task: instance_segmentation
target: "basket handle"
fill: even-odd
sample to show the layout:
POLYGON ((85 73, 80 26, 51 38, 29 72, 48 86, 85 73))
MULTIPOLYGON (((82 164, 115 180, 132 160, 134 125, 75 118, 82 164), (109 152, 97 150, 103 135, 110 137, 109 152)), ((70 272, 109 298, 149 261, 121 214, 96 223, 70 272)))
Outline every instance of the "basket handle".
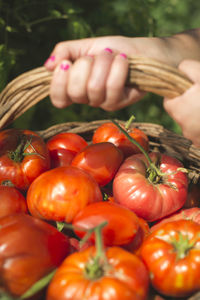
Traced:
MULTIPOLYGON (((40 67, 24 73, 13 80, 4 88, 0 95, 0 129, 8 125, 37 103, 49 95, 49 89, 52 76, 51 72, 47 71, 45 67, 40 67)), ((192 81, 186 77, 186 75, 177 69, 153 59, 145 57, 129 57, 129 72, 126 84, 127 86, 136 87, 143 91, 150 92, 164 97, 173 98, 182 94, 192 85, 192 81)))

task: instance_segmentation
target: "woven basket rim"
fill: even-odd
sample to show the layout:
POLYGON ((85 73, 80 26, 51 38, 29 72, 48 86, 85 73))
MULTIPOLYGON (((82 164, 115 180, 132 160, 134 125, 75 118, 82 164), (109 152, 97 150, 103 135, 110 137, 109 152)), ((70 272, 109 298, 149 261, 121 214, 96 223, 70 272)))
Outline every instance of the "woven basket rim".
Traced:
MULTIPOLYGON (((178 159, 183 162, 184 166, 189 169, 189 179, 194 183, 198 183, 200 176, 199 169, 200 171, 200 148, 196 148, 189 140, 182 136, 165 128, 163 125, 146 122, 133 122, 130 127, 130 128, 134 127, 138 128, 144 132, 148 136, 150 144, 150 149, 154 151, 159 151, 177 158, 178 159)), ((70 132, 78 134, 84 137, 86 140, 91 141, 92 136, 94 132, 98 127, 106 122, 110 122, 111 120, 106 119, 97 120, 86 122, 69 122, 57 124, 50 127, 44 130, 37 131, 46 141, 56 134, 63 132, 70 132)), ((120 124, 125 125, 126 121, 117 119, 115 120, 120 124)))
MULTIPOLYGON (((31 107, 35 105, 40 101, 46 98, 49 94, 50 85, 52 76, 52 72, 47 71, 45 67, 40 67, 35 69, 25 72, 10 82, 0 94, 0 129, 3 129, 24 113, 31 107)), ((183 73, 177 69, 154 59, 139 56, 129 57, 129 72, 127 80, 127 86, 136 87, 144 91, 151 92, 165 97, 172 98, 185 92, 192 84, 191 80, 183 73)), ((200 149, 193 146, 189 140, 166 129, 161 125, 150 123, 137 123, 133 126, 141 127, 147 135, 151 137, 151 141, 152 145, 162 148, 180 156, 186 160, 197 176, 200 165, 200 149)), ((91 122, 72 122, 64 124, 59 124, 45 130, 39 132, 42 136, 46 137, 52 133, 63 129, 78 133, 85 134, 91 130, 91 128, 95 129, 97 125, 104 121, 100 120, 91 122)))

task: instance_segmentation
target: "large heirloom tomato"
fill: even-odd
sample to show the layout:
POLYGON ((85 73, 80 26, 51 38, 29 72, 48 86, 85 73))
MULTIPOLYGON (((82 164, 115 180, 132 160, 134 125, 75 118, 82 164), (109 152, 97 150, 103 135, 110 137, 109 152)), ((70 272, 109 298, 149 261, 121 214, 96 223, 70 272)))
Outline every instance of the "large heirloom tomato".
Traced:
POLYGON ((173 297, 186 297, 199 290, 200 290, 200 225, 190 220, 179 220, 164 224, 150 234, 143 243, 140 250, 140 254, 148 269, 150 274, 151 283, 156 290, 162 294, 173 297))
POLYGON ((51 166, 52 168, 60 166, 65 166, 70 164, 72 159, 76 154, 77 153, 88 145, 84 138, 77 134, 68 132, 64 132, 56 134, 47 141, 47 147, 49 151, 51 160, 51 166))
POLYGON ((162 218, 174 212, 182 207, 186 201, 188 182, 187 175, 179 169, 183 167, 182 163, 176 159, 167 155, 155 152, 148 154, 157 170, 151 169, 146 157, 142 154, 137 154, 129 157, 123 162, 114 178, 113 185, 113 194, 115 201, 127 207, 136 213, 140 217, 148 221, 154 221, 162 218))
MULTIPOLYGON (((132 242, 136 236, 137 232, 139 228, 139 218, 132 212, 128 209, 122 206, 115 203, 109 202, 101 202, 97 203, 93 203, 87 206, 80 211, 76 216, 73 221, 73 226, 74 224, 76 234, 82 239, 85 235, 86 230, 93 228, 98 225, 106 221, 107 225, 103 228, 102 233, 104 244, 108 246, 117 246, 126 244, 132 242), (79 231, 77 228, 85 229, 85 231, 79 231)), ((95 241, 94 233, 90 238, 90 240, 95 241)))
POLYGON ((11 181, 14 186, 22 190, 26 190, 30 185, 32 181, 42 173, 50 168, 50 164, 49 153, 45 143, 41 137, 35 133, 29 130, 8 129, 0 132, 0 183, 7 181, 11 181))
MULTIPOLYGON (((138 147, 129 141, 125 135, 118 129, 116 125, 111 122, 106 122, 98 127, 94 133, 92 139, 93 143, 108 142, 110 142, 114 144, 123 152, 125 157, 129 156, 133 154, 140 153, 140 151, 138 147)), ((147 151, 148 151, 149 147, 149 140, 146 134, 141 130, 135 127, 130 128, 126 129, 126 132, 134 139, 147 151)), ((120 126, 125 129, 123 125, 120 126)))
POLYGON ((69 253, 70 247, 68 238, 57 230, 56 228, 43 221, 24 214, 15 214, 0 219, 0 288, 10 293, 15 296, 20 296, 26 291, 37 281, 52 271, 60 265, 63 260, 69 253))
POLYGON ((102 194, 98 184, 90 174, 81 169, 71 166, 67 166, 65 167, 60 167, 47 171, 34 180, 27 192, 27 203, 29 211, 33 216, 50 220, 71 222, 78 212, 90 203, 95 202, 102 201, 102 194))
POLYGON ((107 250, 104 257, 100 261, 96 262, 94 257, 96 251, 95 247, 90 247, 83 251, 74 253, 68 256, 57 270, 47 290, 47 300, 81 300, 85 299, 90 300, 96 299, 101 300, 142 300, 147 299, 149 280, 147 269, 141 259, 134 255, 118 247, 112 247, 107 250))
POLYGON ((28 213, 27 205, 26 200, 22 193, 15 188, 16 187, 0 185, 0 218, 2 217, 16 213, 28 213))
POLYGON ((123 154, 114 144, 107 142, 102 143, 94 144, 89 145, 78 153, 73 159, 70 165, 83 169, 91 174, 95 179, 100 186, 104 186, 108 184, 113 179, 123 160, 123 154))

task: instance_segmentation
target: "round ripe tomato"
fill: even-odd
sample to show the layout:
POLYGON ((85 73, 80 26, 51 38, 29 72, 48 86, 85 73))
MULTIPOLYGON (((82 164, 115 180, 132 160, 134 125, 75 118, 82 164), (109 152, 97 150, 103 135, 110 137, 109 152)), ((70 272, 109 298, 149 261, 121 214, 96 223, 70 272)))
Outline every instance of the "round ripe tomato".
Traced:
POLYGON ((45 143, 41 137, 35 133, 28 130, 9 129, 0 132, 0 183, 7 181, 11 181, 13 185, 17 188, 21 190, 27 190, 33 180, 37 177, 42 173, 50 168, 50 164, 49 153, 45 143))
POLYGON ((138 217, 139 227, 137 231, 136 235, 132 242, 129 243, 125 245, 123 245, 123 248, 138 255, 140 254, 140 248, 143 242, 147 237, 150 233, 150 229, 149 224, 143 219, 138 217))
POLYGON ((69 165, 72 159, 75 155, 77 153, 88 145, 84 138, 77 134, 68 132, 62 132, 64 133, 59 133, 55 135, 48 140, 46 144, 50 154, 51 161, 52 167, 64 166, 69 165))
POLYGON ((182 163, 172 157, 159 153, 153 152, 148 155, 162 173, 161 176, 149 174, 149 163, 143 154, 138 154, 128 157, 122 164, 113 181, 113 194, 115 201, 127 207, 136 213, 140 217, 150 222, 160 219, 180 209, 185 203, 187 196, 188 180, 186 174, 177 169, 183 167, 182 163))
POLYGON ((92 175, 100 186, 104 186, 109 183, 113 179, 123 160, 123 155, 121 151, 114 144, 107 142, 102 143, 94 144, 89 145, 78 153, 77 154, 72 161, 70 165, 83 169, 92 175))
POLYGON ((58 267, 63 260, 69 253, 69 249, 70 249, 68 237, 67 237, 61 233, 54 227, 41 220, 37 219, 25 214, 17 214, 13 215, 10 215, 0 219, 0 287, 15 296, 20 296, 26 291, 37 281, 58 267))
MULTIPOLYGON (((80 211, 73 220, 73 224, 75 228, 75 232, 80 238, 84 237, 87 231, 80 231, 76 228, 82 228, 87 230, 97 226, 106 221, 107 225, 102 230, 103 241, 106 246, 116 246, 123 245, 129 243, 133 241, 137 233, 139 226, 139 221, 137 216, 132 212, 128 209, 117 204, 108 201, 104 202, 93 203, 87 206, 80 211)), ((89 240, 95 242, 95 237, 93 233, 89 240)))
POLYGON ((102 201, 102 193, 97 183, 91 175, 83 170, 70 166, 60 167, 47 171, 34 180, 27 192, 27 203, 29 211, 33 216, 50 220, 71 222, 78 212, 90 203, 100 201, 102 201))
POLYGON ((162 294, 172 297, 186 297, 199 290, 200 290, 200 225, 190 220, 179 220, 163 224, 156 230, 151 233, 143 243, 141 247, 140 254, 148 269, 150 274, 151 283, 156 290, 162 294))
POLYGON ((94 262, 93 257, 96 251, 94 247, 90 247, 83 251, 74 253, 68 256, 57 270, 52 280, 49 285, 47 292, 47 300, 80 300, 85 299, 90 300, 95 299, 108 300, 142 300, 147 299, 149 280, 147 269, 141 259, 134 255, 118 247, 111 247, 106 252, 106 262, 100 262, 96 269, 96 272, 90 272, 91 266, 94 262))
MULTIPOLYGON (((93 143, 108 142, 110 142, 114 144, 124 153, 124 157, 127 157, 133 154, 140 153, 140 151, 137 146, 130 142, 126 136, 118 129, 116 125, 111 122, 107 122, 98 127, 94 133, 92 139, 93 143)), ((137 128, 131 128, 126 130, 129 135, 133 138, 147 151, 148 151, 149 147, 149 140, 147 136, 144 132, 137 128)), ((120 124, 122 128, 125 128, 124 125, 120 124)))
POLYGON ((28 213, 27 207, 26 200, 22 193, 19 191, 14 187, 10 186, 0 185, 0 218, 2 217, 16 213, 28 213))
POLYGON ((55 149, 51 151, 50 152, 51 168, 54 168, 62 166, 66 166, 70 165, 72 161, 76 154, 76 152, 70 150, 64 149, 55 149))

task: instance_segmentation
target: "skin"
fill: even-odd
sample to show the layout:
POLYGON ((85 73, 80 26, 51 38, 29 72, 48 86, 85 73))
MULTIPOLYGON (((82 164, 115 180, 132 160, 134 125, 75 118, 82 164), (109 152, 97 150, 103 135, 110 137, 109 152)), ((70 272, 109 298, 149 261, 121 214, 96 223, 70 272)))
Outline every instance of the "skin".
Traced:
POLYGON ((126 88, 125 83, 128 72, 128 63, 127 56, 140 55, 153 58, 173 66, 177 67, 188 75, 188 77, 194 81, 194 85, 181 96, 176 98, 171 101, 164 99, 164 108, 175 121, 179 124, 182 129, 184 136, 192 141, 195 146, 200 147, 200 125, 199 121, 200 107, 200 103, 199 99, 200 93, 199 81, 200 71, 200 53, 199 49, 200 37, 200 28, 190 30, 168 37, 148 37, 132 38, 120 36, 110 36, 61 42, 56 45, 46 62, 45 65, 48 70, 53 71, 53 77, 50 89, 50 97, 53 105, 59 108, 63 108, 68 106, 73 103, 87 104, 94 107, 100 107, 105 110, 110 111, 118 110, 124 107, 132 104, 141 99, 145 94, 134 88, 126 88))

